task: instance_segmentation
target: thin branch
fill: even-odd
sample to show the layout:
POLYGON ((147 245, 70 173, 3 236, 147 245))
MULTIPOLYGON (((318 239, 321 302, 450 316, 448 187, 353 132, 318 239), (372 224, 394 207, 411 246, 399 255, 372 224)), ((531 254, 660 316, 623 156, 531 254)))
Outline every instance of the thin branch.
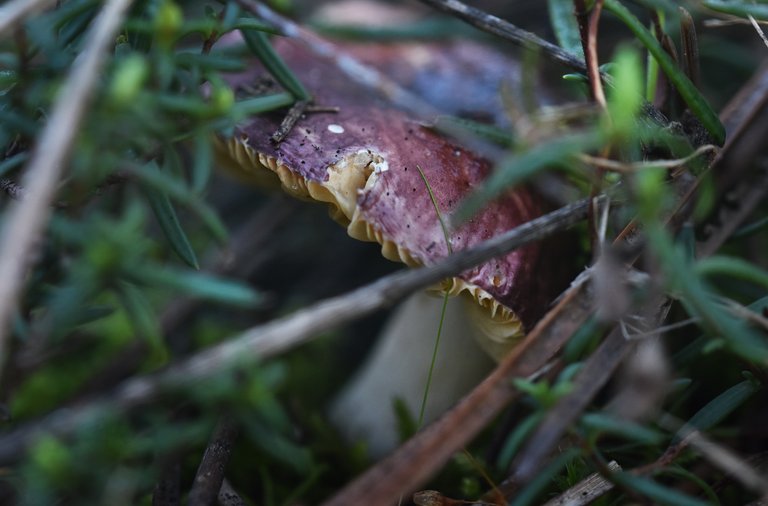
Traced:
MULTIPOLYGON (((668 449, 662 457, 665 466, 669 464, 671 455, 678 456, 685 447, 689 446, 700 454, 716 467, 728 474, 747 488, 761 495, 764 500, 768 500, 768 480, 733 451, 711 440, 695 427, 680 422, 670 415, 665 415, 659 420, 659 424, 669 430, 678 432, 683 440, 668 449)), ((656 466, 652 465, 633 471, 637 474, 648 473, 654 470, 656 466)))
MULTIPOLYGON (((605 478, 599 473, 593 473, 558 496, 545 503, 543 506, 583 506, 591 503, 614 488, 614 484, 605 478)), ((618 472, 622 470, 621 466, 615 461, 610 461, 606 467, 611 472, 618 472)))
POLYGON ((539 49, 553 60, 568 67, 582 72, 586 72, 586 66, 584 61, 554 44, 543 39, 536 35, 488 13, 455 0, 420 0, 421 2, 431 6, 438 10, 451 14, 482 30, 512 42, 522 47, 534 47, 539 49))
POLYGON ((224 479, 220 490, 218 494, 218 502, 219 506, 246 506, 245 502, 226 479, 224 479))
POLYGON ((49 122, 41 134, 30 161, 21 185, 27 192, 24 199, 16 202, 10 207, 0 241, 0 331, 0 370, 7 359, 6 352, 11 317, 18 303, 29 262, 35 256, 32 252, 44 229, 51 212, 51 205, 57 186, 81 123, 92 97, 108 49, 112 44, 123 16, 132 0, 110 0, 96 19, 84 44, 85 50, 76 61, 54 104, 49 122))
POLYGON ((214 503, 223 485, 224 471, 229 460, 233 445, 237 435, 237 430, 230 420, 222 418, 219 422, 206 449, 197 471, 193 486, 189 494, 187 502, 188 506, 207 506, 214 503))
POLYGON ((622 173, 631 173, 646 169, 657 168, 674 168, 683 165, 707 152, 717 152, 720 148, 717 146, 708 144, 701 146, 684 158, 665 160, 658 160, 639 162, 621 162, 607 158, 597 157, 586 154, 580 154, 578 158, 585 163, 601 169, 622 173))
POLYGON ((10 28, 22 21, 27 17, 54 4, 55 0, 12 0, 0 8, 0 36, 7 34, 10 28))
MULTIPOLYGON (((36 438, 43 434, 69 435, 81 427, 85 421, 101 416, 104 412, 125 411, 153 401, 164 393, 186 387, 244 362, 273 356, 312 338, 321 333, 390 305, 412 292, 427 287, 485 261, 508 252, 527 243, 542 239, 571 226, 585 218, 588 202, 582 200, 536 219, 481 244, 473 249, 459 252, 430 267, 399 272, 343 295, 327 299, 282 318, 253 328, 230 340, 207 349, 159 373, 126 380, 112 393, 89 403, 58 410, 38 422, 30 423, 0 437, 0 464, 15 461, 36 438)), ((542 363, 546 361, 532 361, 525 364, 542 363)))
POLYGON ((768 46, 768 39, 766 35, 754 17, 750 14, 748 18, 753 27, 762 41, 767 48, 768 46))

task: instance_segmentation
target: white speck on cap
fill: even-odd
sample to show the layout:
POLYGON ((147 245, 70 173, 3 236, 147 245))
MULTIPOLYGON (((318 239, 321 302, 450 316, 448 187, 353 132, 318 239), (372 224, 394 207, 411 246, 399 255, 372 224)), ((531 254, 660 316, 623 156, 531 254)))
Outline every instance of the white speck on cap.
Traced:
POLYGON ((328 124, 327 129, 332 133, 340 134, 345 132, 344 128, 341 125, 335 124, 328 124))

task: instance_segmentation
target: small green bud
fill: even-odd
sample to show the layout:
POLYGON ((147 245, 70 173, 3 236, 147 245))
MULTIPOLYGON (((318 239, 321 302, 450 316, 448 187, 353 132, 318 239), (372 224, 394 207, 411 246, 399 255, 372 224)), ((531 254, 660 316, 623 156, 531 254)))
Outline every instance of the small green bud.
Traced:
POLYGON ((215 114, 223 115, 229 113, 235 102, 235 96, 233 90, 229 87, 223 84, 213 86, 212 90, 210 104, 211 102, 212 109, 215 114))
POLYGON ((113 103, 119 106, 125 106, 131 103, 136 97, 141 90, 146 80, 149 73, 149 68, 147 63, 143 56, 134 53, 124 58, 118 65, 114 73, 109 93, 109 97, 113 103))
POLYGON ((56 483, 64 483, 69 475, 69 471, 71 468, 71 456, 69 451, 61 442, 54 438, 49 436, 45 436, 38 441, 32 449, 31 454, 32 460, 39 469, 50 479, 56 483))
POLYGON ((608 106, 612 122, 613 133, 621 138, 631 137, 636 129, 636 118, 642 104, 643 82, 642 67, 639 55, 632 47, 621 47, 618 52, 612 67, 612 72, 614 76, 614 85, 608 106))
POLYGON ((180 7, 171 0, 165 0, 159 6, 155 17, 154 24, 157 39, 162 46, 169 47, 174 43, 183 23, 183 13, 180 7))

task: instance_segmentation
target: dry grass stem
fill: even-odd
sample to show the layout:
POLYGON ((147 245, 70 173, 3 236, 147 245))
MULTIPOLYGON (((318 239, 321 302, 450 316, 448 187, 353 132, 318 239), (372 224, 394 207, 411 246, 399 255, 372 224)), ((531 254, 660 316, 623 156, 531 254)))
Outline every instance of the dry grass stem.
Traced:
POLYGON ((606 158, 583 154, 577 156, 583 162, 599 169, 604 170, 621 173, 631 173, 647 169, 658 168, 664 168, 669 169, 679 167, 704 154, 710 152, 718 152, 720 148, 714 145, 709 144, 701 146, 685 157, 677 159, 665 160, 656 160, 649 162, 636 162, 630 163, 622 162, 606 158))
POLYGON ((729 449, 716 443, 707 437, 700 431, 695 428, 679 422, 669 415, 665 415, 660 421, 660 425, 670 430, 677 430, 684 439, 678 444, 682 446, 690 446, 712 464, 734 478, 745 486, 761 496, 764 500, 768 500, 768 476, 762 475, 735 453, 729 449))
MULTIPOLYGON (((564 492, 562 494, 543 504, 543 506, 583 506, 591 503, 614 488, 614 484, 598 473, 594 473, 589 476, 564 492)), ((622 470, 621 466, 615 461, 611 461, 605 466, 612 472, 618 472, 622 470)))

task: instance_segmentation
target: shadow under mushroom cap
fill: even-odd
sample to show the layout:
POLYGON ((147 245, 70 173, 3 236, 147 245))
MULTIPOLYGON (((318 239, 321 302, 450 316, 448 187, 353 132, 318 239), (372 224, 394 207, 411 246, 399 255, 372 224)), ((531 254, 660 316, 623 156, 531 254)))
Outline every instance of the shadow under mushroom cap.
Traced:
MULTIPOLYGON (((362 240, 379 242, 385 257, 414 266, 432 264, 449 253, 437 213, 418 169, 422 171, 435 196, 440 212, 447 216, 457 209, 463 199, 487 177, 491 169, 487 161, 417 123, 406 114, 341 78, 331 64, 308 54, 294 43, 283 41, 276 46, 320 105, 340 107, 337 113, 306 114, 279 145, 274 145, 269 138, 278 127, 283 114, 271 114, 252 118, 238 126, 233 138, 220 140, 219 153, 242 171, 270 171, 276 175, 285 191, 297 197, 328 203, 333 218, 346 226, 350 236, 362 240)), ((440 288, 452 294, 467 293, 482 309, 478 321, 491 341, 492 355, 499 355, 524 334, 524 324, 541 309, 534 306, 544 303, 536 280, 541 246, 533 244, 473 268, 442 284, 440 288)), ((449 233, 453 251, 466 249, 541 215, 540 199, 524 187, 508 193, 485 208, 472 219, 449 233)), ((232 78, 233 85, 248 81, 245 75, 232 78)))

